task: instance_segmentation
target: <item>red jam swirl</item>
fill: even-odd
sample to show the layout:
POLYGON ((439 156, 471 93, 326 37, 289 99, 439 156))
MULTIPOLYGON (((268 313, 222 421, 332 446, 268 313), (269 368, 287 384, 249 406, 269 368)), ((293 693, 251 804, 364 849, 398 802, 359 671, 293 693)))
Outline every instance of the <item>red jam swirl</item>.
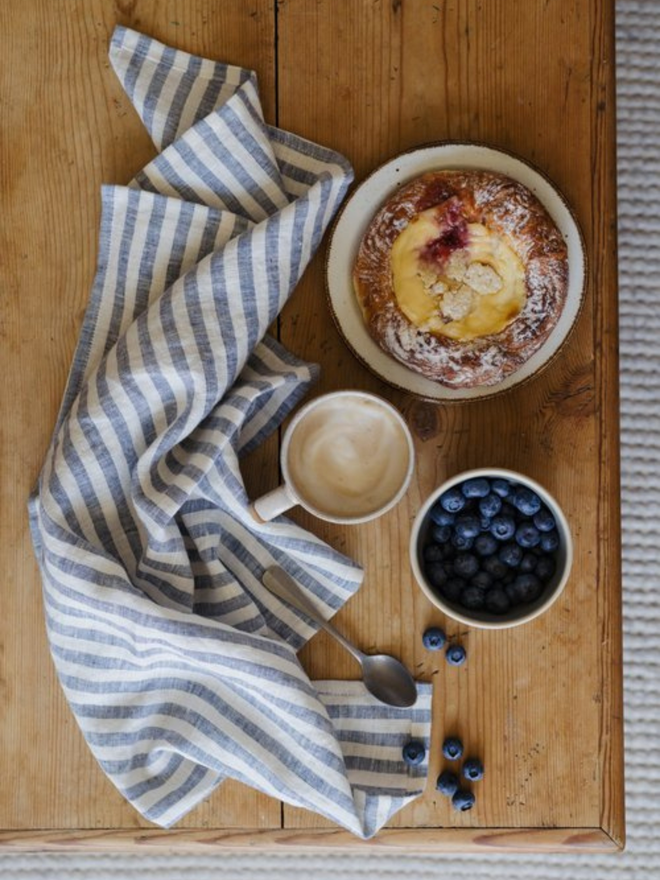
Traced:
POLYGON ((441 267, 447 260, 452 252, 466 247, 469 239, 468 225, 460 210, 460 206, 456 202, 452 202, 444 212, 440 220, 441 226, 439 235, 426 243, 420 250, 419 256, 422 261, 441 267))

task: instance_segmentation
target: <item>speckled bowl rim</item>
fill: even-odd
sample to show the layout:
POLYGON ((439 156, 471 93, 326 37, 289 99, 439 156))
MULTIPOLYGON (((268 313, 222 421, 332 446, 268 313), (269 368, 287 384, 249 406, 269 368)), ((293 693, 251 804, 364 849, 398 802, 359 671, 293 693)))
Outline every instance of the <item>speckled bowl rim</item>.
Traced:
POLYGON ((494 467, 474 469, 462 472, 446 480, 428 496, 416 516, 412 526, 409 544, 410 563, 417 583, 430 602, 450 618, 472 627, 491 630, 513 628, 529 622, 539 617, 553 605, 563 592, 569 579, 573 561, 573 542, 570 527, 561 506, 548 490, 533 479, 519 472, 494 467), (501 478, 527 486, 537 493, 549 508, 555 518, 565 554, 564 569, 551 589, 546 588, 547 595, 529 605, 526 612, 512 619, 490 615, 483 619, 473 617, 445 601, 428 584, 422 570, 419 558, 419 540, 429 512, 441 494, 456 485, 476 477, 501 478))
MULTIPOLYGON (((424 143, 405 150, 382 162, 354 187, 332 223, 325 254, 325 270, 324 274, 326 299, 332 320, 345 345, 353 355, 370 373, 389 386, 420 400, 436 404, 471 404, 508 394, 528 384, 557 360, 571 338, 583 311, 589 282, 590 266, 584 235, 575 213, 569 202, 547 173, 532 161, 509 149, 495 146, 485 142, 448 139, 424 143), (502 388, 497 385, 483 387, 483 393, 470 397, 460 396, 460 389, 452 389, 437 383, 439 389, 447 392, 447 396, 430 396, 405 386, 386 376, 369 362, 348 339, 334 305, 330 289, 329 277, 330 263, 334 238, 345 211, 362 186, 387 166, 408 154, 444 146, 459 147, 478 147, 502 154, 527 166, 549 185, 562 203, 575 227, 583 262, 584 270, 577 308, 573 319, 557 349, 530 374, 502 388)), ((383 194, 383 202, 400 186, 406 184, 407 179, 383 194)), ((405 365, 392 357, 392 361, 405 369, 405 365)), ((414 370, 409 372, 419 376, 414 370)))

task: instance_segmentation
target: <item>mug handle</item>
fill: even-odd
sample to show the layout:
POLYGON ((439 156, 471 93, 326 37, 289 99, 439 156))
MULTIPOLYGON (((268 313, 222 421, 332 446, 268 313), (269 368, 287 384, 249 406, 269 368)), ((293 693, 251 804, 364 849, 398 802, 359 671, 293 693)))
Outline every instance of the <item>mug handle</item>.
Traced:
POLYGON ((268 522, 287 510, 296 505, 298 501, 289 490, 287 484, 283 483, 275 489, 265 494, 253 502, 250 506, 249 510, 254 519, 258 522, 268 522))

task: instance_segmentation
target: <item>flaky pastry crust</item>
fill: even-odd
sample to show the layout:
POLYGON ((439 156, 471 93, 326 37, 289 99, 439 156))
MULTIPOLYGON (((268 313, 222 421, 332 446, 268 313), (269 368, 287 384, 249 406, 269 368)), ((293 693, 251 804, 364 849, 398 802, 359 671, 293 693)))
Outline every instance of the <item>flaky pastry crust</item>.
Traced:
POLYGON ((497 384, 516 370, 534 354, 548 337, 560 317, 566 299, 568 282, 567 246, 555 223, 536 197, 523 185, 499 173, 476 170, 444 170, 427 173, 400 188, 381 208, 368 227, 360 245, 353 272, 354 289, 369 333, 383 350, 410 369, 451 389, 497 384), (502 237, 523 264, 526 299, 520 313, 500 332, 468 340, 457 340, 419 328, 409 320, 399 307, 393 285, 390 257, 393 244, 404 228, 419 214, 437 206, 439 211, 459 211, 464 222, 481 224, 502 237))

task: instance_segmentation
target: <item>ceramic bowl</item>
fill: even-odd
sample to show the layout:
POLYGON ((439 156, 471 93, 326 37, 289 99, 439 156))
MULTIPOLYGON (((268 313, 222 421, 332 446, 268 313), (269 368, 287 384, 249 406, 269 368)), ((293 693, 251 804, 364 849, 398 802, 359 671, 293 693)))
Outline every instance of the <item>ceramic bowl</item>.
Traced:
POLYGON ((515 471, 493 468, 481 468, 460 473, 438 486, 425 501, 414 521, 409 545, 411 566, 419 586, 430 601, 447 616, 470 626, 489 629, 503 629, 527 623, 545 612, 558 599, 565 587, 571 571, 573 556, 573 543, 567 519, 555 498, 542 486, 531 478, 515 471), (537 494, 553 515, 559 535, 559 545, 555 557, 556 569, 554 574, 545 584, 542 592, 534 601, 513 606, 505 613, 496 615, 485 610, 468 610, 458 603, 450 601, 430 583, 424 571, 423 556, 424 549, 431 541, 431 530, 434 524, 431 518, 431 510, 444 492, 470 479, 480 477, 494 479, 501 478, 515 485, 525 486, 537 494))

